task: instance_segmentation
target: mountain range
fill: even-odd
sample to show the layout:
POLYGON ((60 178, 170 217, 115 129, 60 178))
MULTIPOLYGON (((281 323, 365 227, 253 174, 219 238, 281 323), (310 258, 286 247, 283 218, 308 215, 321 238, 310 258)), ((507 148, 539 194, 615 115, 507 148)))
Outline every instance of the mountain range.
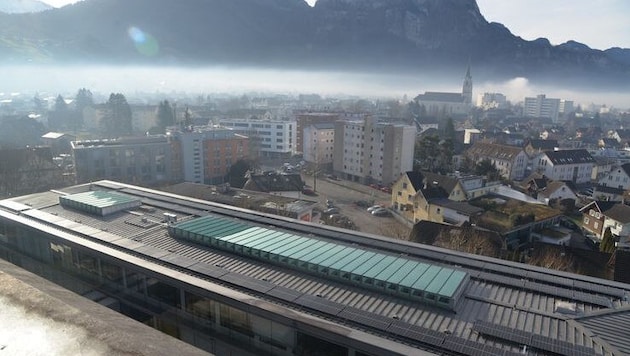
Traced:
POLYGON ((467 65, 472 65, 477 76, 498 80, 516 77, 525 77, 543 82, 624 87, 628 89, 630 81, 630 49, 613 48, 601 52, 574 41, 555 46, 544 38, 528 41, 514 35, 503 24, 486 22, 474 0, 319 0, 312 9, 304 0, 87 0, 75 4, 45 12, 22 14, 0 14, 0 63, 66 63, 139 64, 189 66, 219 65, 303 69, 361 70, 390 72, 451 71, 462 73, 467 65))
POLYGON ((3 0, 0 4, 0 12, 9 14, 22 13, 32 13, 39 12, 52 9, 53 7, 47 4, 37 0, 3 0))

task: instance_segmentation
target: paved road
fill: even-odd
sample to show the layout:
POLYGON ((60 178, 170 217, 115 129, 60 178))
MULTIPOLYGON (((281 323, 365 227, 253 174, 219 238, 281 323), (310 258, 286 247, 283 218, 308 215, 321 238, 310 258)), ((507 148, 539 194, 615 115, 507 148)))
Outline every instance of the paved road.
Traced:
POLYGON ((407 239, 410 229, 399 222, 392 217, 376 217, 367 212, 365 208, 359 207, 353 202, 360 200, 365 200, 371 203, 389 207, 391 203, 391 195, 360 184, 346 181, 333 181, 320 176, 315 180, 312 176, 301 174, 307 184, 314 188, 318 196, 313 198, 320 202, 322 208, 325 208, 327 199, 332 200, 339 209, 341 214, 346 216, 352 220, 361 232, 398 238, 407 239))

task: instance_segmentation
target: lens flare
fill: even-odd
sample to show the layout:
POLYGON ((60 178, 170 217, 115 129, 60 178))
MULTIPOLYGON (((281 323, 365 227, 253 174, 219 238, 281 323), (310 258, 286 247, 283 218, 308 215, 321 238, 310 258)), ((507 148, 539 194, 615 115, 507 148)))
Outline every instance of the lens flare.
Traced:
POLYGON ((143 31, 137 27, 133 26, 128 29, 128 34, 130 38, 134 43, 136 49, 140 54, 151 57, 156 56, 159 52, 159 45, 157 40, 150 34, 143 31))

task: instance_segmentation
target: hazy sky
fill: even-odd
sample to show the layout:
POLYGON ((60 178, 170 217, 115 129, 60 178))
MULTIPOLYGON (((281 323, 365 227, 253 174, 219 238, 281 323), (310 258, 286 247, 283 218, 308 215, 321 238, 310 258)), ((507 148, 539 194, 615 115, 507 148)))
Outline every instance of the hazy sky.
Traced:
MULTIPOLYGON (((628 16, 630 12, 630 0, 625 0, 477 0, 481 12, 488 21, 503 23, 514 34, 528 40, 544 37, 548 38, 552 44, 560 44, 572 39, 597 49, 605 49, 613 47, 630 48, 630 20, 628 16)), ((76 2, 81 0, 40 0, 57 7, 76 2)), ((308 4, 312 5, 318 0, 305 0, 308 4)))

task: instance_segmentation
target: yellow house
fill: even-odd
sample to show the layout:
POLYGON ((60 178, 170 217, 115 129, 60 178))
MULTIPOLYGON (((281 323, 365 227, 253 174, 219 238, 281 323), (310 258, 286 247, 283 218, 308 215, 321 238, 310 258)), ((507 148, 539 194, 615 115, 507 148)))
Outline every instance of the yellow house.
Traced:
POLYGON ((443 222, 442 212, 440 207, 430 204, 433 199, 446 199, 450 195, 440 186, 427 179, 422 172, 405 172, 392 186, 392 209, 398 214, 407 220, 414 223, 423 220, 439 222, 443 222))

